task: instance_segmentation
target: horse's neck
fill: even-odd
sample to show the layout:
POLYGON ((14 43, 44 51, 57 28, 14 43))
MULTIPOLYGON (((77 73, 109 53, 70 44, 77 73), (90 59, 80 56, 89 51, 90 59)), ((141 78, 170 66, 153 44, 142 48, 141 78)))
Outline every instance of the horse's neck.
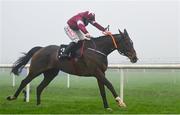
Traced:
MULTIPOLYGON (((115 50, 115 46, 114 45, 111 37, 109 36, 105 36, 101 38, 99 38, 96 40, 96 44, 99 50, 100 50, 107 55, 109 55, 111 52, 115 50)), ((114 34, 113 36, 115 36, 114 34)))

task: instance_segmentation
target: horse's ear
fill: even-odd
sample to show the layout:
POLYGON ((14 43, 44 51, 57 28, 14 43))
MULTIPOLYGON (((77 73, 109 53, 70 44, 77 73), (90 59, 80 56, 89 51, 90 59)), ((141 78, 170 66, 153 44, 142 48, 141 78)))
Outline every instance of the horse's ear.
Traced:
POLYGON ((124 32, 125 36, 129 36, 126 29, 124 29, 124 32))
POLYGON ((120 30, 119 28, 118 30, 121 36, 123 36, 123 34, 120 30))

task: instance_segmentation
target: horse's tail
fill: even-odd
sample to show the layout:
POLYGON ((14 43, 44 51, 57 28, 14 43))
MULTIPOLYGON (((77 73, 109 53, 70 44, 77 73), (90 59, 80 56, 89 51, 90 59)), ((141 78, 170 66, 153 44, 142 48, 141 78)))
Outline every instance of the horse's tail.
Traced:
POLYGON ((11 71, 13 73, 16 75, 19 75, 20 72, 21 74, 21 72, 24 67, 28 62, 31 58, 35 52, 36 52, 43 47, 35 47, 31 49, 28 53, 24 53, 24 56, 20 57, 13 65, 13 67, 11 71))

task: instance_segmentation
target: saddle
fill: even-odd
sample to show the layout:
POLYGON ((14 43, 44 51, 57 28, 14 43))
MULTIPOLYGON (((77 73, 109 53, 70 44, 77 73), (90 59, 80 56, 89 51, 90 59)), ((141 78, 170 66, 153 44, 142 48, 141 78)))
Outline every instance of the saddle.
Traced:
MULTIPOLYGON (((66 57, 69 59, 74 58, 78 58, 82 57, 83 52, 84 48, 84 40, 82 41, 78 41, 80 42, 76 43, 76 47, 70 51, 72 52, 69 53, 69 57, 66 57)), ((64 52, 68 45, 66 44, 61 44, 59 49, 58 52, 58 58, 61 59, 61 56, 64 52)))

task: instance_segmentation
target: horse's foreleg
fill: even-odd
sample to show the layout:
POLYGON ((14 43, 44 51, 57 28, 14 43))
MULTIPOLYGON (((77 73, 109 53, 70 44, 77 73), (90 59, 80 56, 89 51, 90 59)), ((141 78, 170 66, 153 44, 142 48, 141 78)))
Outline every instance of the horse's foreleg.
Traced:
POLYGON ((105 109, 109 108, 106 97, 106 94, 104 85, 97 77, 97 80, 100 92, 103 102, 104 106, 105 109))
POLYGON ((111 81, 107 80, 105 77, 102 79, 104 83, 111 92, 113 95, 116 101, 120 107, 126 107, 126 105, 123 101, 117 94, 113 86, 110 82, 111 81))
POLYGON ((122 99, 119 97, 114 88, 110 81, 106 79, 105 75, 101 70, 97 70, 97 72, 99 76, 98 76, 100 81, 105 85, 106 85, 106 87, 110 90, 113 95, 115 99, 118 103, 119 106, 122 107, 126 107, 126 106, 122 99))

